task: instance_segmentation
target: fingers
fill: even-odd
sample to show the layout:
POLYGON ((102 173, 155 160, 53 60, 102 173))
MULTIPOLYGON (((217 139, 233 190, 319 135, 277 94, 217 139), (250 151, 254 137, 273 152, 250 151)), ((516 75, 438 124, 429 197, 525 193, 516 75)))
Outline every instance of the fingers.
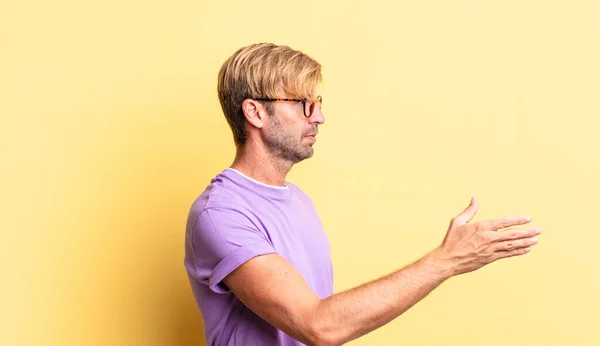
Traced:
POLYGON ((537 227, 527 228, 523 229, 519 228, 510 229, 503 231, 499 232, 495 232, 495 240, 500 242, 505 241, 516 240, 526 238, 531 238, 536 236, 541 233, 541 228, 537 227))
POLYGON ((541 234, 541 229, 537 227, 524 229, 511 229, 501 232, 490 232, 496 235, 497 238, 496 243, 493 247, 494 253, 492 260, 492 262, 502 258, 517 256, 523 255, 531 251, 531 247, 535 245, 539 242, 537 235, 541 234))
POLYGON ((491 220, 482 221, 476 224, 479 230, 491 230, 495 231, 501 229, 517 225, 522 225, 531 222, 531 217, 523 215, 524 216, 512 216, 491 220))
POLYGON ((493 262, 499 259, 511 257, 524 255, 530 252, 532 248, 528 247, 523 247, 525 248, 521 248, 508 251, 500 251, 495 253, 492 262, 493 262))
POLYGON ((452 224, 458 225, 462 225, 467 223, 473 219, 478 210, 478 202, 476 198, 472 196, 470 203, 464 211, 457 216, 452 220, 452 224))
POLYGON ((492 247, 494 251, 511 251, 524 248, 529 248, 537 244, 539 240, 536 236, 531 238, 526 238, 515 240, 509 240, 500 242, 496 244, 492 247))

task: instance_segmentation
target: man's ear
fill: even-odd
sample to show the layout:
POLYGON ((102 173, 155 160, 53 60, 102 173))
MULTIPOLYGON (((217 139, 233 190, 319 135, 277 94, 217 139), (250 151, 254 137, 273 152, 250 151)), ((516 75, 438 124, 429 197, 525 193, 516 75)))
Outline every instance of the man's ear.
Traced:
POLYGON ((257 128, 263 128, 266 114, 266 110, 264 106, 260 102, 250 99, 245 99, 242 104, 242 110, 245 117, 248 122, 252 125, 257 128))

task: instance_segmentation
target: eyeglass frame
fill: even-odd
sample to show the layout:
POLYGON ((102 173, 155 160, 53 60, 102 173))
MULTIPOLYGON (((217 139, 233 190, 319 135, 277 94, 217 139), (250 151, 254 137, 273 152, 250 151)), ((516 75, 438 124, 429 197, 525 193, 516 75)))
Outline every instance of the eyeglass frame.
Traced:
MULTIPOLYGON (((256 101, 275 102, 301 102, 302 104, 303 111, 303 115, 307 118, 311 117, 314 113, 314 107, 311 113, 307 115, 306 112, 306 103, 309 99, 301 99, 279 98, 257 98, 256 101)), ((317 98, 317 102, 312 103, 316 105, 318 102, 319 109, 321 108, 322 104, 322 96, 318 96, 317 98)))

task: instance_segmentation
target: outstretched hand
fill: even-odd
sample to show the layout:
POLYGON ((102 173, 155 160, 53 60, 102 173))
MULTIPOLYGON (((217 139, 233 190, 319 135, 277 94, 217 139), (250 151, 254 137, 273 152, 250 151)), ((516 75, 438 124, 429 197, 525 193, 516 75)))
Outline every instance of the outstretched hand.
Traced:
POLYGON ((513 226, 524 225, 532 221, 530 216, 510 216, 492 220, 488 220, 475 223, 469 223, 478 211, 478 200, 473 197, 468 207, 461 213, 451 220, 449 228, 445 237, 438 249, 444 259, 451 263, 453 275, 457 275, 473 271, 499 259, 527 254, 538 241, 537 235, 541 233, 541 229, 537 227, 503 229, 513 226))

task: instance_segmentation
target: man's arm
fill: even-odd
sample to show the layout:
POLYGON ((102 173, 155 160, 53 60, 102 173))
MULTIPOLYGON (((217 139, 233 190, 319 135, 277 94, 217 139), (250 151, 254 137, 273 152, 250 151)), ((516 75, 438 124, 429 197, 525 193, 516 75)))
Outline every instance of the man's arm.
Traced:
POLYGON ((396 272, 349 290, 321 299, 309 288, 299 272, 278 254, 272 254, 256 257, 243 264, 225 278, 224 282, 244 304, 268 322, 305 344, 314 345, 339 345, 359 337, 386 324, 410 308, 447 279, 453 276, 475 270, 498 259, 524 254, 538 241, 532 237, 540 233, 536 228, 506 230, 502 232, 496 232, 502 228, 528 223, 530 219, 523 217, 509 217, 472 224, 468 224, 477 211, 477 202, 473 199, 468 208, 452 221, 443 243, 433 251, 414 263, 396 272))

